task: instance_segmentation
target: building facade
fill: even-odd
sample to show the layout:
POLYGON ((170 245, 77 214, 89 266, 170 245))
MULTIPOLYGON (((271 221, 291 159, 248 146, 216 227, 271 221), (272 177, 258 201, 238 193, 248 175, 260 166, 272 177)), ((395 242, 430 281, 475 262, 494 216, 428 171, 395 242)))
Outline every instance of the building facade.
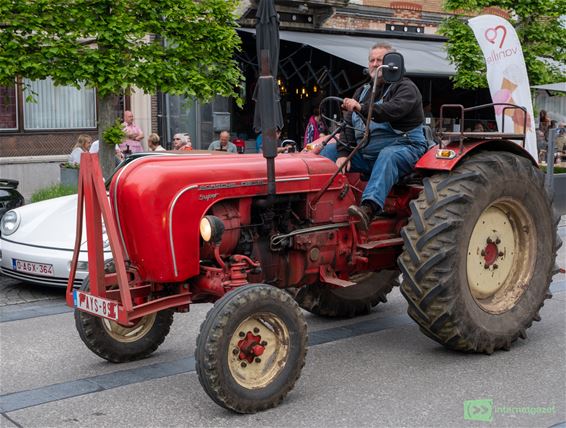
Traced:
MULTIPOLYGON (((367 44, 372 40, 390 40, 403 45, 401 51, 411 52, 410 57, 426 53, 433 48, 438 50, 435 56, 416 61, 423 64, 429 62, 428 67, 418 72, 408 69, 408 75, 415 78, 426 100, 433 105, 444 100, 440 95, 453 92, 448 78, 451 73, 441 52, 442 39, 437 34, 439 23, 449 15, 442 10, 442 0, 412 1, 366 0, 314 0, 310 1, 276 0, 282 36, 280 62, 278 76, 286 125, 284 135, 300 141, 305 121, 313 107, 325 95, 345 96, 364 80, 363 56, 367 54, 367 44), (357 47, 366 53, 359 59, 347 56, 357 47), (317 45, 314 35, 320 36, 317 45)), ((96 93, 93 89, 57 87, 48 79, 40 82, 22 81, 10 88, 0 88, 0 157, 51 155, 62 155, 70 152, 79 134, 87 133, 98 139, 96 93)), ((243 109, 237 108, 231 100, 219 98, 208 104, 160 93, 150 96, 135 90, 131 96, 124 96, 116 107, 117 118, 126 109, 132 110, 145 135, 155 131, 160 135, 165 146, 169 146, 173 133, 190 133, 194 148, 206 148, 222 129, 228 128, 234 136, 247 140, 255 138, 252 122, 254 103, 251 98, 257 77, 254 31, 257 0, 242 0, 239 7, 243 51, 237 57, 247 81, 241 93, 246 103, 243 109)))

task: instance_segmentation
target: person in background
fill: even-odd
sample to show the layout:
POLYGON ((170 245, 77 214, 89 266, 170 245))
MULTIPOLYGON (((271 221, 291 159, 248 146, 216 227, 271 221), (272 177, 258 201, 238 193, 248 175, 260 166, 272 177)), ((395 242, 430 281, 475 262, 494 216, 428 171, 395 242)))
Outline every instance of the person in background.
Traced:
POLYGON ((484 132, 485 130, 482 122, 480 121, 479 121, 475 123, 473 130, 473 132, 484 132))
POLYGON ((313 113, 309 119, 305 132, 304 136, 303 147, 307 147, 306 146, 319 138, 321 134, 326 132, 326 128, 321 118, 319 107, 313 107, 313 113))
POLYGON ((155 151, 167 151, 160 144, 160 136, 155 133, 153 133, 149 135, 148 140, 148 146, 150 150, 155 151))
POLYGON ((541 132, 543 136, 545 141, 548 141, 548 131, 550 128, 551 124, 551 120, 546 110, 541 110, 539 114, 539 129, 541 132))
MULTIPOLYGON (((277 148, 278 153, 281 153, 285 151, 285 148, 281 147, 280 148, 281 142, 281 136, 282 132, 278 127, 276 130, 276 138, 277 144, 278 150, 277 148)), ((263 140, 262 133, 260 133, 256 139, 256 149, 257 153, 263 153, 263 140)))
POLYGON ((88 153, 92 143, 92 140, 90 136, 85 134, 80 134, 77 141, 72 151, 68 157, 68 163, 78 165, 80 164, 81 157, 82 153, 88 153))
MULTIPOLYGON (((97 138, 92 144, 89 150, 90 153, 98 153, 100 149, 100 142, 97 138)), ((115 154, 117 161, 121 161, 124 157, 119 147, 119 145, 115 145, 115 154)))
POLYGON ((344 118, 354 128, 346 128, 340 137, 347 147, 329 144, 322 150, 321 155, 333 160, 338 167, 345 165, 345 171, 371 173, 370 177, 362 195, 361 206, 351 205, 348 210, 349 215, 359 220, 358 229, 367 230, 373 218, 382 213, 386 198, 394 184, 402 177, 410 173, 418 160, 428 149, 423 127, 424 117, 421 93, 416 85, 409 79, 405 77, 394 83, 386 83, 379 68, 383 63, 383 57, 394 49, 386 43, 378 43, 371 47, 368 58, 369 72, 373 80, 377 76, 377 94, 374 103, 370 105, 371 84, 367 83, 356 90, 353 97, 343 99, 342 109, 346 111, 344 118), (350 162, 346 163, 352 145, 359 144, 363 140, 368 114, 371 118, 368 144, 354 155, 350 162))
POLYGON ((189 135, 187 134, 178 133, 174 135, 173 140, 173 149, 176 150, 187 151, 191 151, 192 149, 192 143, 189 135))
POLYGON ((559 125, 558 133, 555 139, 555 148, 556 152, 561 154, 562 157, 566 156, 566 125, 563 121, 559 125))
POLYGON ((219 135, 219 139, 214 141, 209 145, 208 150, 211 151, 226 151, 232 153, 237 153, 237 148, 234 144, 230 142, 230 132, 226 131, 221 131, 219 135))
POLYGON ((124 116, 123 130, 126 136, 125 141, 119 145, 122 152, 128 150, 132 153, 138 153, 144 151, 143 147, 141 143, 144 137, 142 130, 134 123, 134 116, 132 112, 126 109, 124 116))

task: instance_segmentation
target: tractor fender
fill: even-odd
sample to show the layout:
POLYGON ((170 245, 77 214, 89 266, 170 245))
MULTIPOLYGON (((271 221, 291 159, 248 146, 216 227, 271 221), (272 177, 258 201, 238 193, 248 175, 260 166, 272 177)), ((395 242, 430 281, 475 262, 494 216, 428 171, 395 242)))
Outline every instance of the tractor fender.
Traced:
POLYGON ((428 175, 432 171, 451 171, 465 158, 479 151, 507 151, 528 159, 538 168, 538 162, 532 157, 528 151, 518 144, 509 140, 499 140, 491 139, 489 140, 480 140, 464 142, 462 151, 460 151, 459 142, 453 142, 441 149, 439 145, 437 145, 428 150, 419 160, 415 166, 415 170, 428 175), (450 150, 452 156, 442 157, 439 152, 445 150, 450 150))

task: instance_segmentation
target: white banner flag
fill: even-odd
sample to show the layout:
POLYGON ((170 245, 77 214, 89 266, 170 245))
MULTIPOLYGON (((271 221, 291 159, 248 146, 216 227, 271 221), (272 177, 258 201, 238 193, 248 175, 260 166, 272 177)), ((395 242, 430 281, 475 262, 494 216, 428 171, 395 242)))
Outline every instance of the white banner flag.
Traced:
MULTIPOLYGON (((481 15, 468 21, 481 48, 487 65, 487 78, 493 103, 509 103, 524 107, 527 111, 526 148, 534 159, 538 159, 535 128, 529 81, 520 42, 513 26, 506 20, 500 17, 492 15, 481 15)), ((503 120, 505 125, 504 129, 506 133, 523 133, 524 113, 519 109, 506 109, 504 114, 504 106, 496 106, 495 111, 498 128, 502 132, 503 120)))

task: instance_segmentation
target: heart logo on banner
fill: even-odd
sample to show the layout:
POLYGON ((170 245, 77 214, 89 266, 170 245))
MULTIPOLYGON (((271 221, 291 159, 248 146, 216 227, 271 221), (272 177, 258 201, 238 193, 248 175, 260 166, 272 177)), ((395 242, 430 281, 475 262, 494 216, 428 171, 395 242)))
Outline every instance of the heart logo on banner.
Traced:
POLYGON ((503 33, 500 44, 499 43, 499 48, 502 48, 502 46, 506 37, 507 30, 506 29, 503 25, 498 25, 497 27, 491 28, 486 29, 484 35, 487 41, 491 43, 491 44, 495 44, 496 38, 497 40, 498 30, 502 30, 503 33))

